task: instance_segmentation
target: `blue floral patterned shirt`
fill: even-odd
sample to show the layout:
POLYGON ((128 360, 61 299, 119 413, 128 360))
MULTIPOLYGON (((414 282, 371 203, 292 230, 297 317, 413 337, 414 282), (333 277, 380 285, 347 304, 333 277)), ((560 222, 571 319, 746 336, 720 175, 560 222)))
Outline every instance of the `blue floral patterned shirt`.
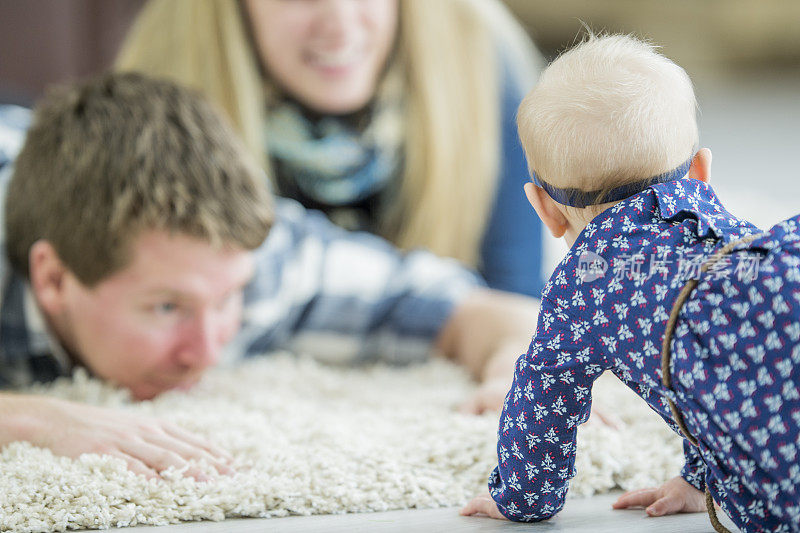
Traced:
MULTIPOLYGON (((501 512, 512 520, 531 521, 549 518, 562 508, 571 478, 575 475, 576 426, 586 421, 590 415, 592 383, 606 370, 611 370, 677 431, 666 400, 669 394, 661 384, 661 349, 665 328, 673 302, 688 278, 695 276, 702 262, 725 243, 759 231, 756 227, 731 215, 723 208, 710 186, 698 180, 686 178, 654 186, 622 201, 598 215, 582 231, 545 286, 536 331, 527 353, 518 360, 512 387, 505 400, 499 428, 498 465, 490 477, 489 489, 501 512)), ((685 442, 686 463, 681 475, 700 490, 704 488, 704 465, 694 448, 685 442)), ((752 270, 752 264, 730 264, 728 275, 743 276, 752 270)))

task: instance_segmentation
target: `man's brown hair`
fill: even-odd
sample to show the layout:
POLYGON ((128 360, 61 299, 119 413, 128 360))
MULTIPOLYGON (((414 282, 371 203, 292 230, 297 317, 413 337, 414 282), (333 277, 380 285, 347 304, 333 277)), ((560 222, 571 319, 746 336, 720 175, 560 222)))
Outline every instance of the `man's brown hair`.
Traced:
POLYGON ((144 230, 158 230, 200 238, 216 246, 235 246, 249 250, 258 247, 266 237, 272 221, 272 204, 262 173, 220 113, 196 93, 167 82, 132 73, 106 74, 52 91, 37 108, 34 119, 16 163, 5 200, 7 252, 13 268, 29 276, 29 251, 36 240, 49 240, 66 266, 89 287, 128 264, 130 243, 144 230))

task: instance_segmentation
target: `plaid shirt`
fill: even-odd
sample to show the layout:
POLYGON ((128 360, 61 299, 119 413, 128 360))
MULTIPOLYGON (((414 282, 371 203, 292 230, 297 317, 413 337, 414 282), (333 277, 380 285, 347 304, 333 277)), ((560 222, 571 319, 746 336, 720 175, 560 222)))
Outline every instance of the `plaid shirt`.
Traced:
MULTIPOLYGON (((434 341, 457 301, 483 283, 476 275, 453 260, 439 258, 425 251, 400 252, 387 242, 370 234, 345 232, 332 224, 320 213, 306 210, 296 202, 276 198, 276 220, 267 239, 254 253, 256 268, 254 277, 245 290, 242 329, 225 350, 222 361, 231 362, 246 356, 282 349, 310 353, 329 362, 354 363, 380 359, 391 362, 406 363, 425 359, 434 341)), ((0 231, 0 387, 24 386, 34 381, 48 381, 71 372, 69 358, 48 329, 26 280, 11 269, 5 253, 4 236, 0 231)), ((12 173, 12 162, 21 148, 30 119, 28 109, 0 105, 0 203, 4 203, 6 188, 12 173)))

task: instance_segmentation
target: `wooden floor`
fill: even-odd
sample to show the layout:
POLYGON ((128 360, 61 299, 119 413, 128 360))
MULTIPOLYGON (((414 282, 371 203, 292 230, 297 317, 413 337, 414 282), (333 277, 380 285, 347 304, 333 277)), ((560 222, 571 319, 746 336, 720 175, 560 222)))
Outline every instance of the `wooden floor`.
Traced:
MULTIPOLYGON (((243 533, 266 531, 277 533, 320 532, 434 533, 536 531, 545 531, 549 533, 573 532, 578 533, 640 533, 644 532, 663 533, 714 533, 707 515, 702 513, 654 518, 647 517, 643 510, 616 511, 611 509, 611 503, 616 500, 618 492, 585 499, 570 499, 560 514, 550 521, 533 524, 523 524, 500 521, 482 517, 460 517, 457 508, 394 511, 390 512, 340 515, 326 515, 269 519, 241 519, 218 522, 197 522, 161 527, 141 527, 127 528, 119 533, 243 533)), ((720 516, 723 523, 732 531, 737 531, 726 517, 720 516)))

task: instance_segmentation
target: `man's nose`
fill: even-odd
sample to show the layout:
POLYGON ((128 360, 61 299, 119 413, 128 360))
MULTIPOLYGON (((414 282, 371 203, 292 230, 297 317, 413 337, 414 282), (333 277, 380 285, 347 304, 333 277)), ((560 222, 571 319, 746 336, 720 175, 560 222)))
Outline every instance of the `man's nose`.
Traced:
POLYGON ((186 367, 195 368, 204 368, 213 365, 218 361, 222 345, 222 325, 213 312, 205 312, 192 318, 190 323, 183 333, 182 348, 179 352, 179 362, 186 367))

